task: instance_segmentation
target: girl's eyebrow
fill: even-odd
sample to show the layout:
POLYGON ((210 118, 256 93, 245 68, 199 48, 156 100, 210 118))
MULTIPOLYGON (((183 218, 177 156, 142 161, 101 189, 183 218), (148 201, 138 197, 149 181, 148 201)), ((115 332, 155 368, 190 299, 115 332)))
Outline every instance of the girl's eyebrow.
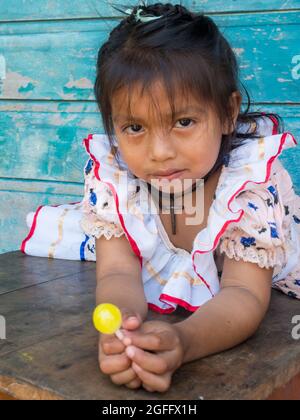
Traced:
MULTIPOLYGON (((198 106, 190 106, 183 109, 179 110, 176 111, 174 115, 175 117, 181 114, 191 112, 202 113, 206 113, 205 109, 198 106)), ((136 117, 132 115, 132 117, 131 119, 129 115, 124 115, 118 114, 114 116, 113 121, 116 122, 117 122, 123 119, 124 120, 130 119, 142 122, 144 122, 142 118, 138 117, 136 117)), ((166 116, 168 120, 169 119, 172 117, 172 114, 167 114, 166 116)))

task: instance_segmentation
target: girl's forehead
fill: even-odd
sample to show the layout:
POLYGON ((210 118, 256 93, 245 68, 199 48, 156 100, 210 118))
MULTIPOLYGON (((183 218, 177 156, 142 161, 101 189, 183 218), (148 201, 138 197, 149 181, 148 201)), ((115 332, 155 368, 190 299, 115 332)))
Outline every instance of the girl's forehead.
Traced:
POLYGON ((172 99, 168 94, 166 88, 160 84, 157 84, 145 89, 141 89, 140 85, 130 89, 126 88, 119 89, 112 97, 112 110, 114 114, 127 114, 131 111, 132 115, 136 112, 148 112, 151 110, 161 113, 170 113, 173 107, 174 111, 177 112, 183 109, 190 108, 205 108, 202 103, 189 92, 183 92, 182 90, 178 89, 172 92, 172 99))

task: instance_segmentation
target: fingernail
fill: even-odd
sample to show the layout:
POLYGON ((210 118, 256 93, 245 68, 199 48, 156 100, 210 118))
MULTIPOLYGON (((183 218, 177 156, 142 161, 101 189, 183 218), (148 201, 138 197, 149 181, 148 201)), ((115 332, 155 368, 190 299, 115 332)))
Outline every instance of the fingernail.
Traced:
POLYGON ((132 368, 137 372, 143 371, 142 370, 137 364, 133 362, 132 364, 132 368))
POLYGON ((129 357, 132 358, 135 356, 135 351, 134 347, 130 346, 128 348, 127 346, 126 352, 129 357))
POLYGON ((103 345, 103 349, 106 353, 107 352, 110 350, 110 347, 109 343, 104 343, 103 345))
POLYGON ((123 340, 123 344, 126 346, 128 346, 132 344, 132 340, 128 337, 125 337, 123 340))
POLYGON ((134 316, 131 316, 126 320, 131 321, 135 320, 138 318, 134 316))

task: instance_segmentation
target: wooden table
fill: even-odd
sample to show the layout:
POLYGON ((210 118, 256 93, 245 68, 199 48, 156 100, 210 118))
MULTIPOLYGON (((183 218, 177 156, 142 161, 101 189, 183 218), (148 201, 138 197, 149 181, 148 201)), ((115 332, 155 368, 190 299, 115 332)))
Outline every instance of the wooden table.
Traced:
MULTIPOLYGON (((296 315, 300 315, 300 302, 284 295, 277 291, 273 291, 270 309, 257 334, 245 343, 229 351, 184 365, 174 376, 172 388, 166 394, 148 393, 142 389, 135 391, 113 385, 109 378, 100 373, 97 362, 97 334, 91 323, 91 314, 94 307, 95 273, 95 263, 31 257, 18 252, 13 252, 0 255, 0 314, 6 318, 7 338, 0 341, 0 398, 33 399, 97 399, 101 400, 116 399, 126 400, 143 399, 166 399, 170 400, 187 399, 300 399, 300 341, 293 340, 291 333, 293 327, 291 320, 296 315)), ((151 319, 160 318, 173 322, 189 314, 183 310, 179 310, 170 315, 158 315, 152 312, 148 313, 151 319)))

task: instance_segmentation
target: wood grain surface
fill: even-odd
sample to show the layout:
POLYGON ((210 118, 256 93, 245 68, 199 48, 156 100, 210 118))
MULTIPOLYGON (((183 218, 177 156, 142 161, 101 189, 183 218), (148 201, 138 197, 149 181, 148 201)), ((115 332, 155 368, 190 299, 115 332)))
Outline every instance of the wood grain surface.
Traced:
MULTIPOLYGON (((51 260, 27 256, 18 252, 0 255, 0 283, 5 285, 0 293, 0 313, 5 317, 7 325, 7 339, 0 341, 0 392, 18 399, 97 399, 101 400, 114 399, 164 399, 175 400, 179 399, 232 400, 257 400, 270 398, 275 391, 282 395, 296 395, 300 400, 300 388, 290 384, 300 373, 300 343, 292 338, 292 318, 296 315, 300 315, 300 301, 288 297, 277 291, 273 291, 271 304, 267 315, 257 333, 245 343, 226 352, 184 365, 174 375, 172 387, 166 394, 148 393, 143 390, 133 391, 123 387, 116 386, 98 369, 97 354, 97 333, 92 326, 91 319, 95 298, 95 262, 72 262, 64 260, 51 260), (288 393, 285 385, 293 386, 288 393)), ((170 315, 159 315, 149 310, 149 319, 162 319, 172 323, 190 315, 187 311, 181 309, 170 315)))

